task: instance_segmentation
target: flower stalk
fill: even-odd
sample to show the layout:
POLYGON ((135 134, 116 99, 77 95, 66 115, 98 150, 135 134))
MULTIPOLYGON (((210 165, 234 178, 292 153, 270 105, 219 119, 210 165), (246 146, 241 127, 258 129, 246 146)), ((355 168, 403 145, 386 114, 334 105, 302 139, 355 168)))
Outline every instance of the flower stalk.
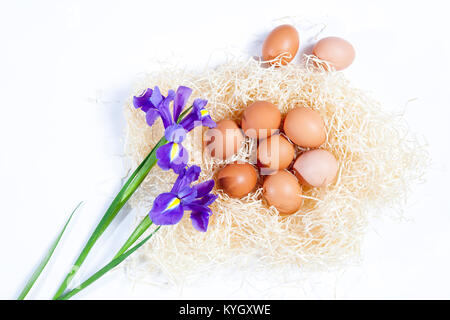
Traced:
MULTIPOLYGON (((207 230, 209 219, 212 213, 209 205, 213 203, 217 196, 210 193, 214 185, 213 179, 193 186, 190 185, 198 179, 201 170, 199 166, 187 167, 188 157, 187 151, 181 144, 191 130, 198 125, 215 128, 216 124, 211 118, 205 108, 207 100, 195 99, 191 107, 182 111, 193 89, 181 86, 176 91, 169 90, 167 97, 162 96, 158 88, 148 89, 140 96, 136 96, 133 100, 134 106, 145 112, 148 125, 152 126, 156 119, 160 116, 165 129, 164 135, 128 179, 110 205, 90 237, 70 270, 53 297, 53 299, 68 299, 100 278, 110 270, 118 265, 143 245, 164 225, 174 224, 180 221, 185 211, 191 211, 191 218, 194 228, 203 232, 207 230), (167 193, 160 194, 154 201, 152 210, 141 222, 119 250, 111 261, 76 288, 66 292, 67 287, 87 257, 92 248, 120 211, 156 164, 164 170, 172 170, 179 175, 171 191, 167 193), (152 224, 158 224, 157 228, 148 236, 135 245, 138 240, 152 224), (173 101, 173 114, 170 110, 169 106, 173 101)), ((73 214, 72 214, 47 255, 36 270, 19 297, 23 299, 31 288, 52 255, 73 214)))
MULTIPOLYGON (((115 198, 92 234, 69 272, 52 298, 56 299, 63 294, 88 255, 94 245, 122 208, 132 195, 137 189, 153 167, 154 167, 158 160, 156 156, 156 151, 162 146, 168 143, 166 138, 162 137, 159 141, 129 178, 115 198)), ((116 259, 127 250, 130 246, 134 244, 137 240, 148 228, 151 224, 151 220, 149 218, 144 220, 144 224, 140 224, 116 255, 116 259)), ((183 120, 193 108, 193 105, 182 112, 179 116, 177 122, 179 122, 183 120)))
POLYGON ((118 265, 122 262, 129 256, 137 250, 143 245, 159 230, 161 226, 158 226, 152 233, 132 248, 124 253, 117 257, 112 259, 111 261, 98 271, 76 288, 57 298, 56 300, 67 300, 87 287, 100 278, 109 271, 118 265))
POLYGON ((151 151, 144 160, 133 173, 127 181, 114 199, 101 220, 87 242, 85 246, 75 262, 69 273, 68 273, 53 297, 55 299, 62 295, 67 288, 71 279, 73 278, 87 257, 93 246, 111 223, 118 213, 136 190, 157 162, 156 155, 156 150, 161 146, 167 143, 166 139, 162 138, 151 151))
POLYGON ((128 238, 124 244, 116 254, 113 259, 117 258, 127 251, 140 237, 153 223, 150 219, 148 215, 146 215, 132 233, 129 238, 128 238))

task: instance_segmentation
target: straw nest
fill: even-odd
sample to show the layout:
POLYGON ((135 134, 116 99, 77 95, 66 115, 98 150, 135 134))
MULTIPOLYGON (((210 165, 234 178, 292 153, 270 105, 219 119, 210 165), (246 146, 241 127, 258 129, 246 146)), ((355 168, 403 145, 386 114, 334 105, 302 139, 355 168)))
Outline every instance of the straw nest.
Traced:
MULTIPOLYGON (((341 72, 326 72, 314 67, 310 57, 306 57, 305 66, 294 64, 279 68, 266 68, 253 59, 230 61, 214 69, 195 74, 179 70, 166 69, 149 75, 138 85, 133 95, 140 94, 144 89, 158 85, 163 93, 182 84, 194 89, 191 100, 199 97, 208 99, 208 110, 215 121, 227 118, 239 120, 244 108, 255 100, 266 100, 276 104, 283 114, 298 105, 316 109, 324 118, 327 129, 327 142, 321 147, 332 152, 339 163, 338 177, 333 184, 325 188, 303 189, 304 204, 298 212, 288 217, 280 217, 275 208, 268 206, 262 197, 261 186, 243 199, 231 199, 219 189, 213 191, 220 196, 212 206, 213 213, 208 231, 204 234, 194 230, 187 213, 179 225, 162 228, 129 265, 140 275, 162 273, 174 281, 197 275, 202 275, 223 265, 252 270, 285 270, 294 268, 306 271, 336 268, 357 261, 360 256, 362 238, 371 216, 384 212, 383 208, 400 209, 411 185, 421 179, 427 157, 423 147, 409 132, 401 116, 384 112, 378 102, 362 91, 353 87, 341 72)), ((150 129, 146 124, 143 112, 133 108, 131 96, 125 108, 127 122, 126 151, 136 165, 143 159, 162 135, 163 129, 160 120, 150 129)), ((202 153, 201 128, 190 133, 184 145, 191 153, 191 164, 202 166, 201 181, 215 177, 217 171, 227 163, 237 160, 248 160, 254 157, 255 142, 248 139, 237 155, 227 161, 216 161, 202 153)), ((138 220, 150 210, 153 200, 159 193, 169 191, 175 178, 173 174, 155 167, 131 200, 131 206, 138 211, 138 220)))

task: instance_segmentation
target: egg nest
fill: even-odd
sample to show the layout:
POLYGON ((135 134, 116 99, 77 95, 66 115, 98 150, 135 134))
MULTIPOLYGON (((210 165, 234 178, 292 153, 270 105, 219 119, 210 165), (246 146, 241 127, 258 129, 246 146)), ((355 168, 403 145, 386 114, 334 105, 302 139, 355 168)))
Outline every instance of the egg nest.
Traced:
MULTIPOLYGON (((304 63, 277 67, 267 67, 253 59, 246 60, 234 59, 213 69, 208 69, 201 73, 192 73, 169 66, 145 76, 127 101, 125 111, 127 122, 126 151, 135 166, 142 161, 164 133, 160 119, 151 128, 146 124, 144 112, 133 107, 132 96, 157 85, 163 93, 182 85, 190 87, 194 90, 189 103, 197 97, 209 100, 207 108, 213 120, 232 119, 239 123, 244 108, 256 100, 265 100, 277 105, 283 116, 291 109, 302 106, 317 110, 324 119, 327 130, 327 141, 321 148, 331 151, 339 163, 339 172, 333 184, 323 188, 303 188, 304 203, 297 213, 281 217, 275 208, 268 205, 262 196, 262 185, 260 180, 255 191, 240 199, 231 198, 216 187, 213 192, 219 197, 211 206, 213 212, 207 233, 200 233, 193 228, 188 213, 178 225, 163 227, 128 264, 130 274, 137 277, 154 274, 163 275, 175 282, 202 277, 220 267, 231 267, 252 272, 265 271, 281 274, 289 270, 316 271, 342 267, 360 260, 362 240, 370 219, 375 215, 399 212, 411 186, 422 178, 427 159, 425 148, 408 130, 402 116, 385 112, 377 101, 365 92, 353 87, 341 72, 326 72, 324 67, 317 68, 313 58, 306 56, 304 63)), ((236 160, 248 161, 255 157, 256 145, 254 140, 247 138, 238 154, 225 161, 210 158, 202 149, 202 133, 206 128, 196 128, 183 144, 190 151, 190 163, 202 167, 200 181, 215 178, 219 169, 236 160)), ((160 193, 170 191, 176 176, 155 166, 129 202, 135 210, 138 222, 151 209, 154 198, 160 193)), ((305 150, 297 148, 297 154, 305 150)))

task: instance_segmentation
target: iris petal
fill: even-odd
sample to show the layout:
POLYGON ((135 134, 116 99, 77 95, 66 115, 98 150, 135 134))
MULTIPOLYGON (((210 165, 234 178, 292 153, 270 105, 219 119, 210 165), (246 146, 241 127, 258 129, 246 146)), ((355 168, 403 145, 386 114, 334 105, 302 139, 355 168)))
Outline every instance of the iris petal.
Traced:
POLYGON ((207 230, 208 225, 209 221, 209 217, 212 215, 212 211, 208 207, 195 204, 191 203, 191 204, 184 205, 184 209, 187 210, 192 211, 191 216, 192 223, 195 229, 202 232, 206 232, 207 230))
POLYGON ((133 99, 133 104, 135 108, 139 108, 146 113, 149 109, 154 108, 154 105, 151 103, 150 98, 152 95, 153 90, 149 88, 143 92, 140 96, 134 96, 133 99))
POLYGON ((215 128, 217 125, 215 121, 208 115, 203 118, 202 119, 202 126, 208 127, 209 128, 215 128))
POLYGON ((158 86, 155 86, 151 95, 150 100, 154 107, 160 106, 159 105, 162 101, 163 100, 163 96, 162 96, 158 86))
POLYGON ((186 132, 182 126, 178 124, 173 124, 166 128, 165 133, 165 137, 168 141, 178 143, 180 143, 185 140, 186 136, 186 132))
POLYGON ((202 183, 198 184, 193 187, 196 190, 197 194, 197 198, 200 198, 204 196, 209 193, 213 189, 214 185, 214 180, 209 180, 202 183))
POLYGON ((175 122, 179 119, 178 118, 185 106, 187 101, 192 93, 192 89, 189 88, 184 86, 179 86, 176 93, 174 100, 173 111, 173 118, 175 122))
POLYGON ((202 109, 207 105, 208 101, 203 99, 195 99, 193 103, 194 108, 198 108, 200 110, 202 109))
POLYGON ((169 158, 170 162, 173 162, 177 157, 179 153, 180 147, 180 145, 179 144, 174 142, 171 147, 169 155, 169 158))
POLYGON ((193 182, 198 180, 201 170, 200 166, 194 165, 188 168, 185 175, 186 180, 189 185, 193 182))
POLYGON ((185 169, 179 173, 177 178, 172 188, 171 192, 177 194, 184 186, 184 176, 187 170, 185 169))
POLYGON ((174 124, 174 122, 171 115, 169 105, 170 107, 170 103, 173 101, 175 94, 174 90, 169 90, 168 93, 167 97, 163 98, 162 102, 157 107, 159 111, 165 128, 169 127, 170 125, 174 124))
POLYGON ((146 121, 149 126, 152 126, 157 118, 159 117, 159 113, 158 110, 154 109, 149 109, 146 113, 146 121))
POLYGON ((181 172, 180 173, 176 181, 175 182, 171 192, 176 193, 180 193, 182 189, 183 189, 188 186, 193 182, 197 180, 202 169, 198 166, 194 165, 186 169, 185 169, 181 172))
POLYGON ((199 199, 198 199, 201 203, 202 205, 207 206, 208 206, 214 202, 218 197, 218 195, 210 194, 209 194, 199 199))
MULTIPOLYGON (((184 198, 189 196, 193 194, 196 196, 196 191, 192 188, 190 186, 186 186, 178 192, 177 195, 180 198, 184 198)), ((194 198, 195 200, 195 197, 194 198)))
POLYGON ((197 195, 197 194, 196 190, 189 186, 187 186, 185 187, 177 193, 178 198, 180 198, 183 202, 184 203, 190 203, 196 199, 197 195))
POLYGON ((184 170, 188 161, 189 156, 187 150, 180 144, 175 143, 171 142, 158 148, 157 153, 156 151, 156 156, 158 160, 158 165, 164 170, 168 170, 172 169, 176 173, 178 174, 184 170))
POLYGON ((191 130, 195 127, 194 123, 200 121, 200 117, 196 114, 196 110, 193 109, 188 115, 181 120, 180 125, 182 125, 184 129, 188 132, 193 131, 191 130))
POLYGON ((193 105, 193 109, 180 123, 185 129, 188 132, 192 131, 195 127, 200 125, 205 126, 211 128, 216 127, 216 123, 213 121, 208 112, 204 107, 207 103, 207 100, 199 99, 195 99, 193 105))
POLYGON ((200 198, 195 199, 192 203, 195 204, 203 206, 208 206, 214 202, 218 197, 217 195, 212 194, 208 194, 200 198))
POLYGON ((211 209, 209 207, 201 205, 194 203, 183 203, 183 206, 186 211, 199 212, 205 214, 211 215, 212 213, 211 209))
POLYGON ((152 208, 149 214, 150 219, 157 225, 172 225, 178 223, 182 218, 184 211, 181 201, 177 198, 175 194, 171 193, 165 193, 158 195, 155 200, 152 208))
POLYGON ((192 212, 190 217, 192 222, 193 227, 197 230, 201 232, 206 232, 208 227, 210 215, 201 213, 199 212, 192 212))

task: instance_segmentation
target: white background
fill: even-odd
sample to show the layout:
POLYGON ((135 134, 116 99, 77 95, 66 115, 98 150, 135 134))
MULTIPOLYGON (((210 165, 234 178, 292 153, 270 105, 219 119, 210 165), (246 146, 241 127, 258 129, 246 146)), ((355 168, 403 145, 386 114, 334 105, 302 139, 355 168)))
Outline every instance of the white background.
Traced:
MULTIPOLYGON (((450 153, 450 112, 449 95, 450 21, 445 1, 229 1, 2 1, 0 5, 0 193, 1 206, 0 235, 0 298, 10 299, 15 297, 74 206, 81 200, 85 201, 56 254, 30 298, 49 298, 68 269, 126 173, 122 151, 124 123, 122 106, 138 76, 160 60, 176 59, 183 67, 200 68, 220 62, 220 51, 231 47, 246 55, 258 55, 263 37, 286 16, 294 16, 304 49, 321 28, 314 24, 323 23, 327 26, 320 36, 335 35, 349 39, 357 49, 356 62, 345 72, 355 85, 372 92, 388 109, 403 110, 412 129, 428 142, 432 163, 427 173, 427 182, 415 188, 404 210, 410 221, 401 223, 390 220, 376 221, 369 230, 364 246, 363 263, 341 272, 313 276, 300 287, 264 283, 250 284, 219 277, 194 285, 179 287, 134 284, 118 269, 81 294, 77 298, 430 298, 450 298, 450 191, 448 186, 450 153)), ((125 213, 90 257, 82 276, 86 276, 109 255, 101 252, 118 245, 130 230, 133 218, 125 213)))

